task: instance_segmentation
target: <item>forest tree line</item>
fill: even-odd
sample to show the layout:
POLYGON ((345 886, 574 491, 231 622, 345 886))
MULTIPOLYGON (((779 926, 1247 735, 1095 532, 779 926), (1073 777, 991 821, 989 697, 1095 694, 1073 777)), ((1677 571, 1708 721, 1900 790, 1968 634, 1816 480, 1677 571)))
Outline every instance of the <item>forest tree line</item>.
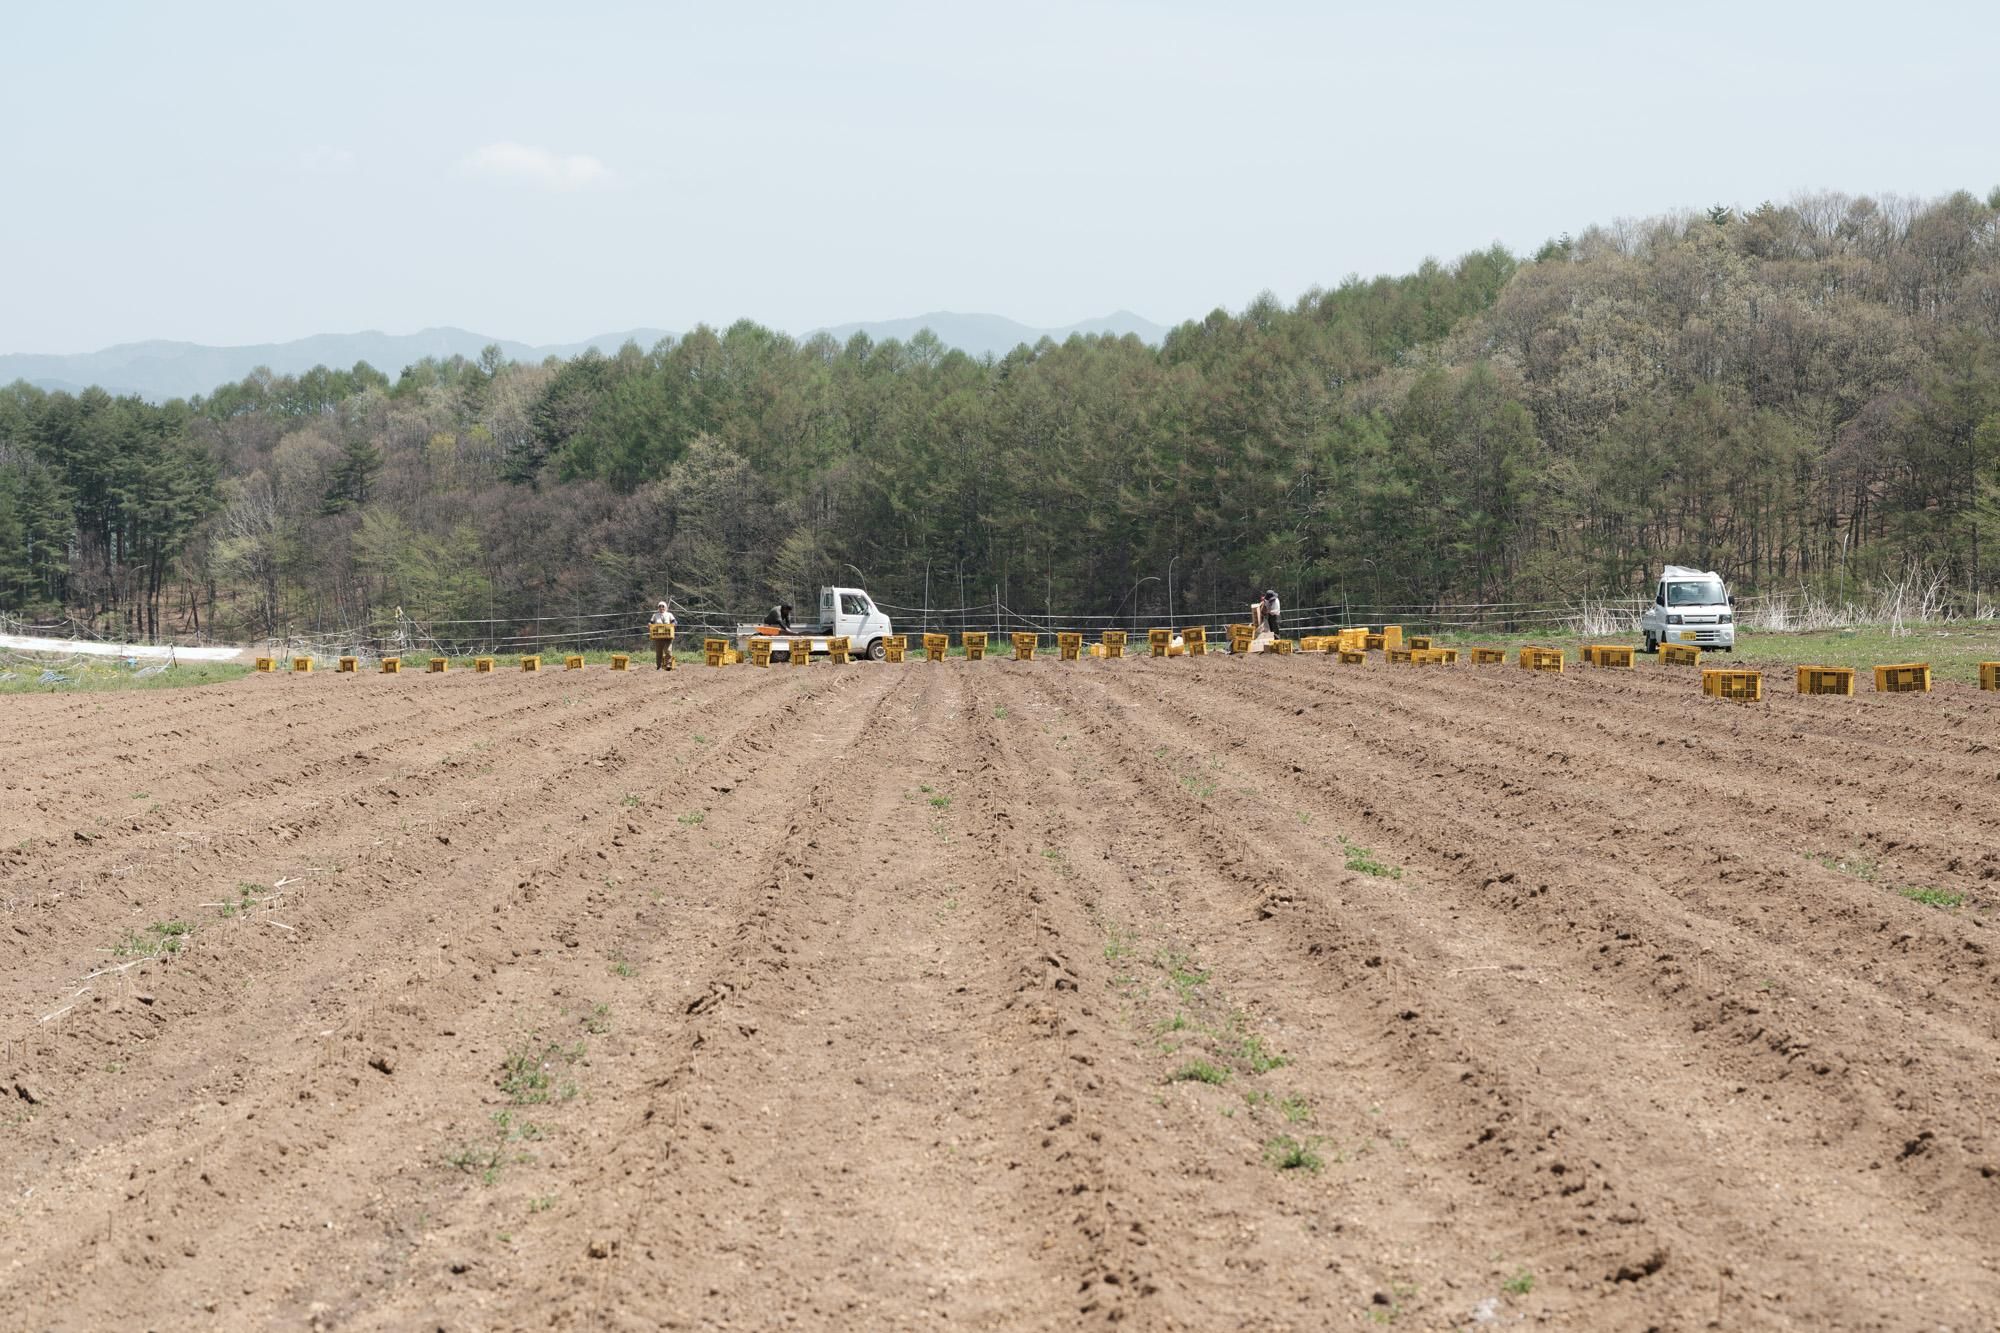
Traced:
POLYGON ((1919 564, 1942 574, 1963 608, 1990 604, 2000 573, 2000 191, 1919 202, 1817 195, 1740 214, 1723 208, 1591 229, 1517 258, 1498 246, 1395 278, 1366 279, 1180 324, 1157 349, 1132 338, 1075 337, 976 360, 921 334, 907 342, 793 340, 749 322, 566 361, 426 360, 391 377, 369 366, 250 377, 187 403, 47 392, 19 383, 0 391, 0 609, 36 620, 68 615, 106 634, 242 637, 359 630, 389 615, 498 622, 638 608, 666 594, 698 614, 736 616, 857 578, 895 605, 1002 601, 1026 613, 1100 614, 1161 603, 1170 564, 1181 607, 1231 605, 1275 585, 1292 605, 1544 601, 1636 593, 1664 560, 1720 569, 1741 591, 1799 588, 1856 595, 1919 564))

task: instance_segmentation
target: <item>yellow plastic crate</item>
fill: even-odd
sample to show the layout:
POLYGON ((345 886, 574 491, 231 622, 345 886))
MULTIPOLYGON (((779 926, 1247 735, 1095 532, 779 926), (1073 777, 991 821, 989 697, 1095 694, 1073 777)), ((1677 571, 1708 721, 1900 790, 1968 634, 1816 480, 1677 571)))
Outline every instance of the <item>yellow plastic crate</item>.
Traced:
POLYGON ((1277 638, 1270 641, 1266 647, 1266 652, 1272 652, 1282 655, 1289 654, 1295 651, 1295 644, 1293 640, 1281 638, 1277 638))
POLYGON ((1535 671, 1550 671, 1561 673, 1565 668, 1565 656, 1561 650, 1539 647, 1525 647, 1520 650, 1518 661, 1520 666, 1524 669, 1535 671))
POLYGON ((904 661, 907 648, 907 637, 899 635, 886 637, 883 641, 884 662, 900 663, 904 661))
POLYGON ((428 673, 442 674, 447 672, 449 663, 447 658, 436 657, 428 659, 428 673))
POLYGON ((1632 669, 1635 664, 1635 650, 1629 645, 1594 644, 1585 646, 1580 654, 1587 665, 1599 668, 1615 668, 1632 669))
POLYGON ((1337 659, 1340 663, 1349 665, 1362 664, 1367 661, 1367 655, 1365 651, 1341 649, 1336 652, 1337 659))
POLYGON ((1402 627, 1398 625, 1386 625, 1382 631, 1383 649, 1404 647, 1404 636, 1402 627))
POLYGON ((2000 661, 1979 662, 1979 688, 1983 690, 2000 690, 2000 661))
POLYGON ((309 657, 292 657, 291 662, 291 668, 294 673, 309 674, 313 669, 313 659, 309 657))
POLYGON ((337 673, 353 674, 358 673, 358 658, 350 656, 343 656, 338 659, 336 669, 337 673))
POLYGON ((941 633, 925 633, 923 637, 923 644, 926 660, 930 662, 943 662, 948 654, 949 636, 941 633))
POLYGON ((837 665, 847 664, 851 655, 851 636, 835 636, 828 639, 828 656, 831 663, 837 665))
POLYGON ((610 656, 610 669, 614 671, 629 671, 630 654, 615 653, 610 656))
POLYGON ((1386 661, 1391 664, 1413 664, 1413 649, 1401 647, 1385 647, 1384 652, 1386 661))
POLYGON ((585 662, 583 656, 574 654, 564 656, 564 670, 584 670, 585 662))
POLYGON ((1507 655, 1504 650, 1490 647, 1471 647, 1469 651, 1471 665, 1487 665, 1504 664, 1507 655))
POLYGON ((1206 655, 1206 639, 1205 628, 1197 626, 1183 629, 1182 636, 1185 655, 1198 656, 1206 655))
POLYGON ((1056 637, 1060 661, 1079 661, 1082 653, 1082 634, 1074 632, 1059 632, 1056 637))
POLYGON ((268 656, 260 656, 255 659, 255 671, 263 673, 271 673, 276 671, 276 659, 268 656))
POLYGON ((1406 646, 1413 650, 1429 650, 1432 645, 1431 636, 1423 635, 1412 635, 1407 638, 1406 646))
POLYGON ((1659 647, 1660 661, 1665 665, 1678 665, 1699 666, 1702 651, 1694 645, 1663 643, 1659 647))
POLYGON ((1032 661, 1039 642, 1039 634, 1032 632, 1015 632, 1010 635, 1015 661, 1032 661))
POLYGON ((1707 696, 1738 701, 1755 702, 1763 699, 1763 676, 1761 671, 1718 668, 1704 668, 1701 673, 1702 693, 1707 696))
POLYGON ((1855 692, 1855 670, 1851 668, 1804 665, 1797 665, 1795 676, 1796 692, 1803 695, 1835 695, 1852 696, 1855 692))
POLYGON ((1127 635, 1125 631, 1105 630, 1102 635, 1103 657, 1108 658, 1123 658, 1127 635))
POLYGON ((770 666, 771 653, 775 640, 767 636, 753 636, 748 641, 751 666, 759 668, 766 668, 770 666))
POLYGON ((1366 652, 1368 633, 1364 628, 1344 628, 1338 633, 1335 651, 1340 652, 1366 652))
POLYGON ((1172 632, 1170 628, 1153 627, 1148 629, 1147 633, 1149 656, 1157 658, 1166 657, 1172 641, 1172 632))
POLYGON ((1874 666, 1875 689, 1879 692, 1929 692, 1931 688, 1931 670, 1928 663, 1903 663, 1874 666))
POLYGON ((382 659, 379 667, 382 674, 399 674, 403 664, 401 658, 390 657, 382 659))
POLYGON ((1385 650, 1386 638, 1384 634, 1373 632, 1366 632, 1363 637, 1363 651, 1380 651, 1385 650))
POLYGON ((800 667, 809 666, 811 661, 811 639, 803 637, 795 637, 788 640, 788 665, 800 667))
POLYGON ((1439 664, 1448 665, 1456 665, 1459 657, 1459 650, 1455 648, 1434 648, 1430 650, 1434 658, 1439 664))
POLYGON ((491 657, 479 657, 474 659, 473 667, 476 673, 492 673, 495 666, 495 659, 491 657))
POLYGON ((521 670, 525 672, 540 672, 542 657, 538 655, 522 655, 519 660, 521 670))
POLYGON ((1231 654, 1238 655, 1247 653, 1253 637, 1253 626, 1246 623, 1229 623, 1226 628, 1231 654))
POLYGON ((968 661, 983 660, 986 649, 987 636, 985 632, 968 632, 961 632, 961 643, 968 661))
POLYGON ((675 632, 675 626, 662 623, 651 623, 648 628, 648 636, 650 640, 673 639, 675 632))

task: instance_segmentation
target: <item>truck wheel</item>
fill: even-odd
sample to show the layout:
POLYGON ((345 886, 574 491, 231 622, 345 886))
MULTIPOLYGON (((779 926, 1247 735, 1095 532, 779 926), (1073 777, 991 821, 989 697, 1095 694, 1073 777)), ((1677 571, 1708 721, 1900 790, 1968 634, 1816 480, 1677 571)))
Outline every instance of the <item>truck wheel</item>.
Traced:
POLYGON ((868 644, 865 655, 868 660, 878 662, 884 660, 885 654, 885 647, 882 639, 878 638, 873 640, 868 644))
POLYGON ((1659 647, 1658 641, 1650 634, 1645 635, 1645 646, 1644 651, 1648 654, 1657 654, 1659 647))

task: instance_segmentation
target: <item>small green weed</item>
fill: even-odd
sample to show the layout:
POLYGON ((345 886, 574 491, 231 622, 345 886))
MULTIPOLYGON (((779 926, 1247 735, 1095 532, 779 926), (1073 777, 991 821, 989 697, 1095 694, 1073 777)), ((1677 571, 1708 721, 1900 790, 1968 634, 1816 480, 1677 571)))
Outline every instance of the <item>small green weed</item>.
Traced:
POLYGON ((621 806, 628 808, 636 807, 641 803, 639 797, 635 794, 627 792, 622 795, 620 799, 621 806))
POLYGON ((142 932, 130 931, 112 947, 114 955, 121 957, 157 957, 179 953, 185 938, 192 932, 192 925, 181 921, 154 922, 142 932))
POLYGON ((1829 869, 1869 882, 1875 881, 1879 872, 1879 863, 1859 852, 1843 855, 1825 853, 1811 854, 1808 858, 1829 869))
POLYGON ((1228 1070, 1207 1060, 1197 1058, 1188 1061, 1170 1075, 1169 1082, 1183 1082, 1190 1081, 1219 1086, 1227 1082, 1230 1076, 1228 1070))
POLYGON ((485 1184, 495 1183, 501 1162, 501 1153, 496 1146, 464 1145, 444 1153, 443 1164, 454 1169, 467 1173, 480 1172, 485 1184))
POLYGON ((1312 1119, 1312 1112, 1310 1104, 1305 1098, 1298 1096, 1289 1096, 1279 1102, 1279 1111, 1289 1123, 1306 1123, 1312 1119))
POLYGON ((934 808, 941 810, 948 809, 951 803, 951 798, 946 795, 935 795, 930 798, 929 804, 934 808))
POLYGON ((1403 874, 1402 869, 1377 859, 1371 850, 1352 843, 1342 835, 1339 840, 1345 855, 1345 868, 1350 871, 1400 880, 1403 874))
POLYGON ((1155 960, 1165 971, 1170 981, 1184 996, 1195 988, 1207 984, 1212 974, 1211 970, 1194 968, 1192 957, 1184 951, 1168 949, 1161 952, 1155 960))
POLYGON ((1931 887, 1911 886, 1901 886, 1895 890, 1901 896, 1927 906, 1948 909, 1960 907, 1964 901, 1963 893, 1931 887))
POLYGON ((1303 1170, 1316 1173, 1323 1168, 1324 1160, 1318 1152, 1319 1139, 1300 1140, 1289 1135, 1280 1135, 1272 1138, 1265 1144, 1265 1160, 1279 1170, 1303 1170))
POLYGON ((1288 1064, 1288 1059, 1269 1050, 1261 1037, 1253 1035, 1245 1038, 1241 1043, 1240 1058, 1253 1073, 1261 1074, 1288 1064))
POLYGON ((1525 1295, 1532 1291, 1536 1280, 1530 1271, 1523 1268, 1502 1283, 1502 1290, 1511 1295, 1525 1295))
POLYGON ((1008 716, 1008 709, 1003 705, 996 705, 993 710, 993 718, 1000 720, 1005 720, 1008 716))
POLYGON ((539 1044, 532 1041, 507 1052, 497 1084, 514 1106, 533 1105, 569 1099, 575 1095, 575 1083, 566 1080, 558 1086, 555 1078, 584 1056, 585 1048, 581 1041, 568 1048, 552 1042, 539 1044))
POLYGON ((679 823, 686 826, 699 826, 705 821, 705 812, 699 809, 682 813, 678 818, 679 823))
POLYGON ((1181 786, 1200 799, 1208 799, 1217 792, 1217 784, 1198 775, 1185 775, 1180 778, 1181 786))
POLYGON ((622 978, 629 979, 637 975, 637 969, 629 962, 621 958, 614 960, 611 969, 614 974, 622 978))

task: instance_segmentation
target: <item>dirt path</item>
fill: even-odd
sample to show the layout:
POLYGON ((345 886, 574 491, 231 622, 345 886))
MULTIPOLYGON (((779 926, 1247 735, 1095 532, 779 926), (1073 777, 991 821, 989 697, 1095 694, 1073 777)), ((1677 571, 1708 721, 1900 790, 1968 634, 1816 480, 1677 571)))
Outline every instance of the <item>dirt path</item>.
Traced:
POLYGON ((2000 1321, 2000 970, 1992 958, 2000 865, 2000 726, 1977 693, 1720 705, 1668 672, 1534 674, 1215 659, 485 677, 270 680, 122 698, 15 699, 0 799, 0 1039, 5 1039, 0 1273, 31 1327, 682 1328, 1466 1327, 1528 1320, 1575 1328, 1982 1328, 2000 1321), (1914 885, 1964 896, 1941 909, 1896 892, 1914 885))

